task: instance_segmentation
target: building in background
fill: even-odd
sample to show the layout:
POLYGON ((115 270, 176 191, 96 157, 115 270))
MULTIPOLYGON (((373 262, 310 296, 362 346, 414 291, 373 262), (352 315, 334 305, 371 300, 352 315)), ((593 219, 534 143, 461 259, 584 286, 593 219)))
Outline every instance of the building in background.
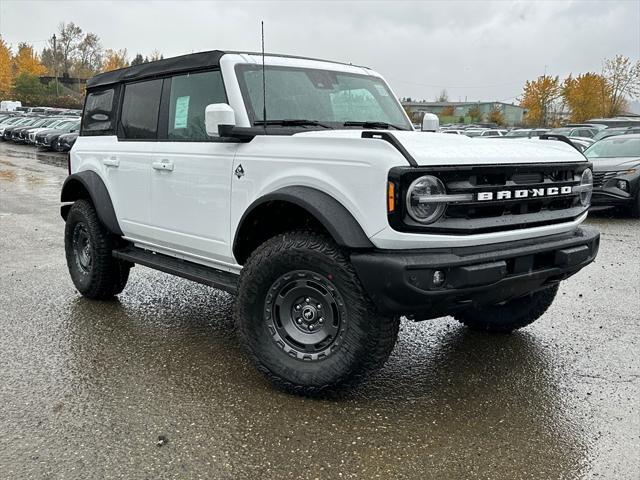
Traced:
POLYGON ((490 122, 490 115, 493 109, 501 112, 504 125, 509 126, 513 126, 522 125, 525 109, 517 105, 499 102, 424 102, 402 101, 401 103, 414 123, 420 123, 425 112, 437 114, 440 119, 441 124, 452 123, 468 123, 490 122), (482 118, 477 118, 479 114, 482 118))

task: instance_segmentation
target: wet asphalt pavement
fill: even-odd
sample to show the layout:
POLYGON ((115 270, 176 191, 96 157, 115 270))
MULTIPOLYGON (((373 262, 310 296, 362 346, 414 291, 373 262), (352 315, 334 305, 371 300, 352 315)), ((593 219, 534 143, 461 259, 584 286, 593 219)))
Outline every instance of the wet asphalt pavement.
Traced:
POLYGON ((59 215, 59 190, 66 173, 62 155, 36 155, 33 148, 0 144, 0 479, 186 478, 265 478, 567 479, 582 478, 633 479, 640 476, 640 222, 619 214, 592 216, 589 221, 602 231, 601 249, 597 261, 563 284, 555 304, 538 322, 511 336, 486 336, 468 332, 450 318, 420 323, 403 321, 398 344, 385 368, 368 383, 336 400, 310 400, 277 392, 249 365, 236 340, 231 318, 233 297, 219 291, 141 267, 134 268, 127 287, 117 300, 105 302, 86 301, 76 292, 67 274, 63 249, 63 223, 59 215))

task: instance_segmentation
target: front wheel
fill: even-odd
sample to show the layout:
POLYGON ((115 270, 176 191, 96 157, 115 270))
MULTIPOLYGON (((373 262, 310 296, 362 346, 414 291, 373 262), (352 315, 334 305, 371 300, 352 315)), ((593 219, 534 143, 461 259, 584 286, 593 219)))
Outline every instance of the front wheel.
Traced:
POLYGON ((553 302, 559 287, 559 283, 542 290, 496 305, 473 308, 457 313, 455 318, 469 328, 473 330, 491 333, 509 333, 517 329, 522 328, 532 323, 544 314, 553 302))
POLYGON ((78 291, 85 297, 93 299, 108 299, 121 292, 127 283, 131 264, 112 257, 112 251, 117 242, 117 238, 108 232, 99 220, 91 203, 86 200, 78 200, 71 206, 66 220, 65 231, 65 250, 68 269, 73 282, 78 291))
POLYGON ((257 368, 279 387, 294 393, 313 395, 355 383, 382 366, 390 354, 396 342, 400 319, 380 316, 364 291, 346 255, 329 239, 315 232, 291 232, 274 237, 256 249, 243 268, 239 282, 239 292, 236 304, 236 321, 241 340, 257 368))

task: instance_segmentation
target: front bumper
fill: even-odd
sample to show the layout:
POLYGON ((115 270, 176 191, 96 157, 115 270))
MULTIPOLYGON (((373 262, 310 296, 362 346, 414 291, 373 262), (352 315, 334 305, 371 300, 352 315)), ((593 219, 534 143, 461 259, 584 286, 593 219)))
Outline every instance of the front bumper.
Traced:
POLYGON ((595 259, 599 245, 599 232, 592 227, 581 227, 572 232, 540 238, 471 247, 423 250, 377 251, 351 254, 351 261, 366 291, 381 313, 389 315, 414 315, 419 319, 434 318, 454 313, 467 307, 494 304, 515 298, 567 278, 576 273, 595 259), (442 286, 433 285, 433 274, 437 269, 445 273, 445 280, 442 286))

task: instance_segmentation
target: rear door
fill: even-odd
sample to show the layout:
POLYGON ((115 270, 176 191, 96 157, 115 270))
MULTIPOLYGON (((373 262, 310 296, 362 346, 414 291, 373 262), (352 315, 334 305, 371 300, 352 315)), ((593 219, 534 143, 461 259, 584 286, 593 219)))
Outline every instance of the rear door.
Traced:
POLYGON ((102 160, 120 226, 126 236, 140 241, 153 243, 153 232, 150 226, 150 178, 157 138, 158 120, 163 82, 162 78, 125 84, 117 132, 117 143, 111 147, 102 160))
POLYGON ((151 221, 154 237, 158 245, 176 253, 182 253, 217 262, 233 263, 230 242, 230 194, 233 160, 238 144, 209 137, 205 128, 205 107, 214 103, 227 103, 222 77, 219 69, 178 75, 165 79, 159 127, 159 138, 156 149, 156 159, 151 169, 151 221))

